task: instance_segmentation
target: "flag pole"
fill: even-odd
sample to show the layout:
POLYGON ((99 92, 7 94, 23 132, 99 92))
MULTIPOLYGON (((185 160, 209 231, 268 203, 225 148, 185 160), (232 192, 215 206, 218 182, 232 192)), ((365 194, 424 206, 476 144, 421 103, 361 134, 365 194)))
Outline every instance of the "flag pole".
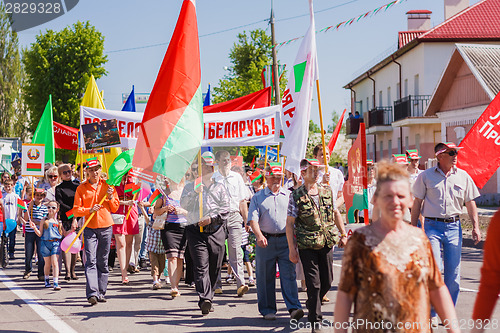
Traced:
POLYGON ((279 144, 278 142, 277 149, 277 161, 279 164, 280 160, 280 149, 279 144))
MULTIPOLYGON (((31 176, 31 183, 32 187, 31 185, 32 193, 32 200, 34 203, 34 178, 36 177, 31 176)), ((33 218, 33 205, 32 206, 30 219, 32 222, 33 218)))
POLYGON ((264 168, 265 169, 267 165, 268 153, 268 146, 266 145, 265 155, 265 159, 264 168))
POLYGON ((84 181, 83 178, 83 148, 80 147, 79 149, 80 151, 80 182, 82 183, 84 181))
MULTIPOLYGON (((200 220, 202 219, 203 215, 203 191, 200 191, 199 196, 199 216, 200 220)), ((201 177, 202 177, 202 172, 201 159, 201 147, 198 153, 198 177, 201 177)), ((203 232, 203 226, 200 226, 200 232, 203 232)), ((204 180, 201 178, 201 182, 202 181, 204 180)))
POLYGON ((103 146, 102 150, 102 154, 104 167, 106 171, 106 174, 108 174, 108 170, 106 158, 105 149, 103 146))
POLYGON ((316 84, 318 101, 319 114, 320 118, 321 136, 322 141, 323 157, 324 162, 325 166, 325 174, 329 173, 328 167, 328 163, 326 154, 325 135, 324 131, 323 120, 321 102, 320 93, 319 80, 316 80, 316 84))

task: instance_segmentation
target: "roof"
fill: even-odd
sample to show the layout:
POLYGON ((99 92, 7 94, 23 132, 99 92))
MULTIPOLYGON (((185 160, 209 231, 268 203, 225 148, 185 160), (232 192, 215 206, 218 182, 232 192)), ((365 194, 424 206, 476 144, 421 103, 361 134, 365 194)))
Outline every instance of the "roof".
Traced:
POLYGON ((500 41, 500 10, 500 0, 483 0, 458 13, 442 23, 413 39, 409 36, 404 44, 398 43, 399 49, 344 86, 347 89, 357 84, 366 78, 366 72, 373 74, 393 61, 423 42, 441 42, 445 41, 452 42, 469 42, 473 41, 477 42, 486 41, 500 41))
POLYGON ((500 45, 470 44, 456 44, 456 48, 451 57, 438 83, 429 103, 426 113, 427 116, 435 114, 441 105, 443 99, 450 87, 456 74, 456 68, 458 68, 464 61, 480 85, 492 101, 500 90, 500 45))
POLYGON ((428 30, 423 30, 419 31, 400 31, 398 34, 398 49, 404 46, 413 40, 427 31, 428 30))
POLYGON ((500 20, 497 18, 500 17, 500 0, 483 0, 458 13, 442 23, 433 28, 418 38, 419 41, 442 41, 451 40, 455 41, 466 40, 500 40, 500 20))
POLYGON ((426 10, 411 10, 406 13, 407 14, 432 14, 432 11, 426 10))

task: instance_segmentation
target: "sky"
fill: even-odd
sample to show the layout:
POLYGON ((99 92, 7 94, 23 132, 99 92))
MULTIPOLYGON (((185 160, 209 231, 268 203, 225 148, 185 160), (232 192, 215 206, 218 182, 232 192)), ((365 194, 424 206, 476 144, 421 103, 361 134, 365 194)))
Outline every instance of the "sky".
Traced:
MULTIPOLYGON (((123 106, 122 93, 129 93, 134 84, 136 93, 151 91, 174 29, 181 6, 182 0, 81 0, 73 9, 60 17, 37 27, 19 32, 19 40, 22 47, 30 47, 37 35, 49 29, 58 31, 79 21, 90 21, 105 37, 105 53, 109 59, 105 66, 107 75, 96 81, 100 90, 104 90, 104 101, 107 109, 120 110, 123 106)), ((320 79, 320 93, 325 128, 329 126, 333 111, 340 114, 344 108, 350 109, 350 93, 342 87, 356 77, 363 69, 367 69, 397 49, 397 32, 407 30, 407 10, 426 9, 432 11, 431 26, 439 24, 444 20, 444 0, 405 0, 385 10, 381 10, 377 15, 369 16, 340 29, 317 33, 316 37, 320 79)), ((228 72, 224 69, 231 66, 228 56, 238 33, 262 28, 270 35, 269 19, 272 1, 276 20, 275 27, 276 39, 278 43, 304 35, 309 25, 308 0, 196 0, 202 75, 202 89, 205 93, 209 83, 214 87, 228 72)), ((315 22, 317 31, 347 20, 386 4, 392 0, 314 0, 315 22)), ((299 40, 280 47, 278 51, 278 61, 291 69, 300 44, 299 40)), ((313 121, 319 125, 319 114, 316 94, 310 116, 313 121)), ((137 110, 144 111, 144 105, 137 104, 137 110)), ((470 0, 471 5, 479 0, 470 0)))

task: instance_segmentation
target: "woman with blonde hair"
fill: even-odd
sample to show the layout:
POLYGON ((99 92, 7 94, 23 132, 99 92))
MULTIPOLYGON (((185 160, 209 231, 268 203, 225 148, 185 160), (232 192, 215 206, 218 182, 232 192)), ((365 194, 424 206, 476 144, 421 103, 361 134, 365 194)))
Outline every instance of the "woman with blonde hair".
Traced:
MULTIPOLYGON (((380 219, 373 221, 370 225, 357 229, 351 237, 346 246, 343 257, 341 278, 339 283, 334 320, 336 324, 336 332, 346 332, 351 306, 354 301, 354 312, 353 321, 356 325, 354 332, 392 331, 399 332, 430 332, 430 312, 432 304, 444 322, 454 323, 457 319, 454 306, 434 258, 429 240, 423 231, 404 222, 403 217, 405 209, 411 207, 413 202, 411 194, 408 172, 400 166, 382 161, 378 165, 377 184, 373 199, 374 207, 380 211, 380 219)), ((460 332, 451 327, 451 332, 460 332)))

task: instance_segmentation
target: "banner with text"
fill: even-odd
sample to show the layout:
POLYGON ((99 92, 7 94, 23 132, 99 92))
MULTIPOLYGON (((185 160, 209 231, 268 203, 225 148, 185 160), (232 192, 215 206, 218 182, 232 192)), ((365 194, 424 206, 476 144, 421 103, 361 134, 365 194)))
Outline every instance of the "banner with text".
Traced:
POLYGON ((499 167, 500 163, 500 92, 488 106, 480 117, 469 131, 459 146, 463 148, 458 156, 457 166, 466 171, 473 179, 477 187, 482 188, 488 181, 499 167))

